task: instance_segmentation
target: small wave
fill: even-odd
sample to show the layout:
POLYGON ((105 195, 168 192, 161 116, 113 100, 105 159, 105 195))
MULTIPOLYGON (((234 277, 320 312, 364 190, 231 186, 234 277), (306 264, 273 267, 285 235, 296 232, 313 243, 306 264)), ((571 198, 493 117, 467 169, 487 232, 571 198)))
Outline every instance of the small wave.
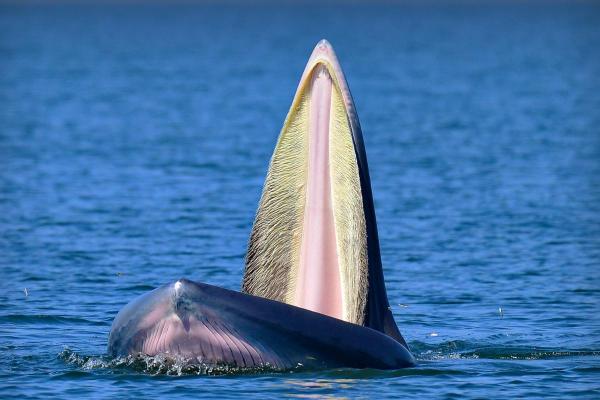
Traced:
MULTIPOLYGON (((600 356, 600 351, 592 350, 561 350, 546 348, 506 346, 477 346, 464 341, 449 341, 434 346, 420 342, 413 342, 411 347, 418 363, 417 367, 390 371, 367 369, 334 369, 322 371, 324 377, 335 378, 363 379, 420 375, 430 376, 437 375, 463 375, 465 371, 435 368, 435 361, 457 359, 533 360, 539 360, 568 357, 600 356)), ((238 367, 222 364, 206 364, 199 359, 165 354, 150 356, 140 354, 123 357, 95 356, 80 355, 66 347, 57 357, 63 361, 80 369, 78 372, 87 372, 95 370, 105 370, 111 373, 120 372, 132 372, 145 374, 175 376, 197 375, 218 376, 291 372, 300 373, 309 371, 301 366, 285 370, 269 365, 257 367, 238 367)))
POLYGON ((35 314, 37 315, 15 314, 10 314, 8 315, 0 316, 0 322, 3 323, 5 322, 19 324, 77 324, 88 325, 105 326, 107 322, 89 320, 81 318, 65 316, 55 315, 35 314))
POLYGON ((571 357, 600 356, 600 350, 580 349, 557 349, 540 347, 524 346, 510 346, 484 345, 462 341, 448 341, 434 345, 418 342, 411 343, 411 347, 417 359, 417 360, 428 361, 446 359, 487 359, 510 360, 538 360, 571 357))
POLYGON ((515 347, 498 347, 490 346, 459 354, 461 358, 477 358, 492 359, 515 360, 538 360, 571 357, 600 356, 600 351, 588 350, 561 350, 530 347, 521 348, 515 347))
POLYGON ((196 358, 188 358, 180 356, 163 355, 149 356, 140 354, 114 358, 107 356, 88 356, 80 355, 66 347, 57 357, 67 363, 87 371, 93 370, 130 371, 147 374, 158 375, 183 376, 186 375, 210 375, 208 376, 251 374, 282 372, 281 370, 269 365, 247 368, 249 367, 235 367, 227 365, 221 365, 207 364, 196 358))
POLYGON ((335 369, 322 371, 320 375, 322 378, 339 379, 368 379, 391 378, 407 376, 414 376, 465 375, 467 372, 455 369, 443 368, 434 368, 429 362, 428 365, 418 365, 413 368, 407 368, 392 370, 362 369, 335 369))
POLYGON ((150 291, 157 288, 156 287, 156 286, 142 284, 138 284, 136 285, 126 286, 118 288, 117 290, 127 292, 140 292, 142 293, 146 291, 150 291))

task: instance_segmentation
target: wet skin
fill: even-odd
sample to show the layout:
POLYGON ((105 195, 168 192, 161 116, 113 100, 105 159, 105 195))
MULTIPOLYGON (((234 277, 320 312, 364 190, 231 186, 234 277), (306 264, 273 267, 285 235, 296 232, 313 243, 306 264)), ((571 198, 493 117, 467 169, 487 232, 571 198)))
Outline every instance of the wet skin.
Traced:
POLYGON ((122 309, 114 320, 109 338, 108 351, 111 356, 123 356, 140 353, 149 355, 166 354, 178 355, 209 364, 223 364, 245 368, 268 366, 279 369, 286 369, 298 367, 313 368, 333 368, 337 367, 394 369, 412 366, 415 362, 407 348, 381 332, 287 304, 213 286, 182 279, 174 283, 165 285, 139 297, 122 309))
MULTIPOLYGON (((253 272, 246 269, 242 293, 182 279, 134 299, 119 312, 112 325, 107 350, 113 356, 165 354, 211 365, 224 365, 243 368, 268 367, 280 369, 297 368, 332 368, 337 367, 394 369, 413 366, 415 362, 393 318, 386 294, 367 161, 360 126, 350 91, 334 51, 328 42, 320 41, 309 59, 281 136, 285 133, 288 120, 300 108, 300 101, 306 101, 307 118, 285 134, 294 134, 299 143, 307 143, 305 170, 306 174, 302 182, 278 181, 275 192, 284 194, 303 188, 306 198, 302 206, 301 238, 296 247, 284 255, 285 260, 296 260, 289 254, 297 250, 298 260, 284 275, 273 271, 282 263, 281 255, 273 256, 288 243, 267 240, 251 254, 262 261, 253 267, 260 269, 258 284, 247 279, 253 272), (257 294, 251 290, 278 289, 275 277, 282 278, 292 294, 282 298, 272 290, 257 294), (360 206, 350 209, 350 215, 343 215, 346 225, 338 222, 339 212, 349 197, 359 201, 360 206), (356 196, 338 195, 344 183, 356 196), (351 286, 357 276, 363 276, 366 285, 351 286), (349 261, 344 255, 353 251, 360 258, 349 261), (352 304, 360 304, 359 313, 348 312, 352 304), (341 138, 348 145, 340 148, 341 138), (355 236, 342 236, 353 231, 355 236)), ((287 224, 269 226, 274 217, 269 213, 260 223, 278 237, 292 228, 287 224)), ((293 205, 269 193, 275 212, 287 213, 293 205)), ((294 149, 295 154, 286 153, 283 164, 302 153, 294 149)))

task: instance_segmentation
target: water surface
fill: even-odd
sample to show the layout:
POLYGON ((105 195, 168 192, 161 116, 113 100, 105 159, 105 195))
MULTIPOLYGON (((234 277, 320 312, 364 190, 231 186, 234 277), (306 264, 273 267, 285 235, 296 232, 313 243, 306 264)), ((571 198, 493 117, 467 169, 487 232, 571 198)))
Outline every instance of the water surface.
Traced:
POLYGON ((588 2, 572 5, 527 3, 522 5, 353 5, 348 7, 211 5, 151 6, 0 6, 0 396, 70 398, 75 396, 148 398, 185 397, 361 397, 382 398, 406 396, 453 398, 544 397, 600 398, 600 73, 600 8, 588 2), (270 156, 311 47, 324 36, 334 44, 349 81, 363 126, 370 166, 389 298, 398 324, 420 363, 416 368, 397 371, 341 370, 207 376, 146 361, 112 360, 104 355, 110 323, 120 308, 136 296, 181 276, 236 290, 240 287, 246 244, 270 156))

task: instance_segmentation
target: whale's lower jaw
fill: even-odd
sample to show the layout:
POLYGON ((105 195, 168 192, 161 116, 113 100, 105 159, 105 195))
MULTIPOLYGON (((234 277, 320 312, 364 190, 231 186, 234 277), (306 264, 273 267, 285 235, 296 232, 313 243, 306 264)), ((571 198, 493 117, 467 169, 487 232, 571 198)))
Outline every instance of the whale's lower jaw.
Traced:
POLYGON ((283 303, 186 280, 179 280, 141 296, 124 307, 114 320, 109 337, 108 353, 113 356, 123 356, 135 354, 157 355, 162 354, 186 357, 208 365, 225 365, 242 368, 270 367, 275 369, 306 368, 334 368, 338 367, 361 368, 394 369, 412 366, 415 362, 409 351, 396 341, 377 331, 283 303))

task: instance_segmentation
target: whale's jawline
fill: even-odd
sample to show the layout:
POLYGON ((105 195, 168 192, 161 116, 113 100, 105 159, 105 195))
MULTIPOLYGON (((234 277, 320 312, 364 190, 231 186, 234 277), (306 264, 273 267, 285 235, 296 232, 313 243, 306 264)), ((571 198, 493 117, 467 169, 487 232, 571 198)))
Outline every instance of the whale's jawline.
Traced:
POLYGON ((165 285, 134 300, 121 310, 114 322, 109 338, 108 353, 114 356, 125 356, 133 354, 181 356, 208 365, 227 365, 237 368, 269 368, 282 370, 300 367, 312 369, 339 367, 393 369, 414 365, 414 360, 406 348, 385 335, 376 331, 287 304, 182 279, 174 283, 165 285), (187 305, 185 310, 178 309, 177 305, 183 299, 187 305))

